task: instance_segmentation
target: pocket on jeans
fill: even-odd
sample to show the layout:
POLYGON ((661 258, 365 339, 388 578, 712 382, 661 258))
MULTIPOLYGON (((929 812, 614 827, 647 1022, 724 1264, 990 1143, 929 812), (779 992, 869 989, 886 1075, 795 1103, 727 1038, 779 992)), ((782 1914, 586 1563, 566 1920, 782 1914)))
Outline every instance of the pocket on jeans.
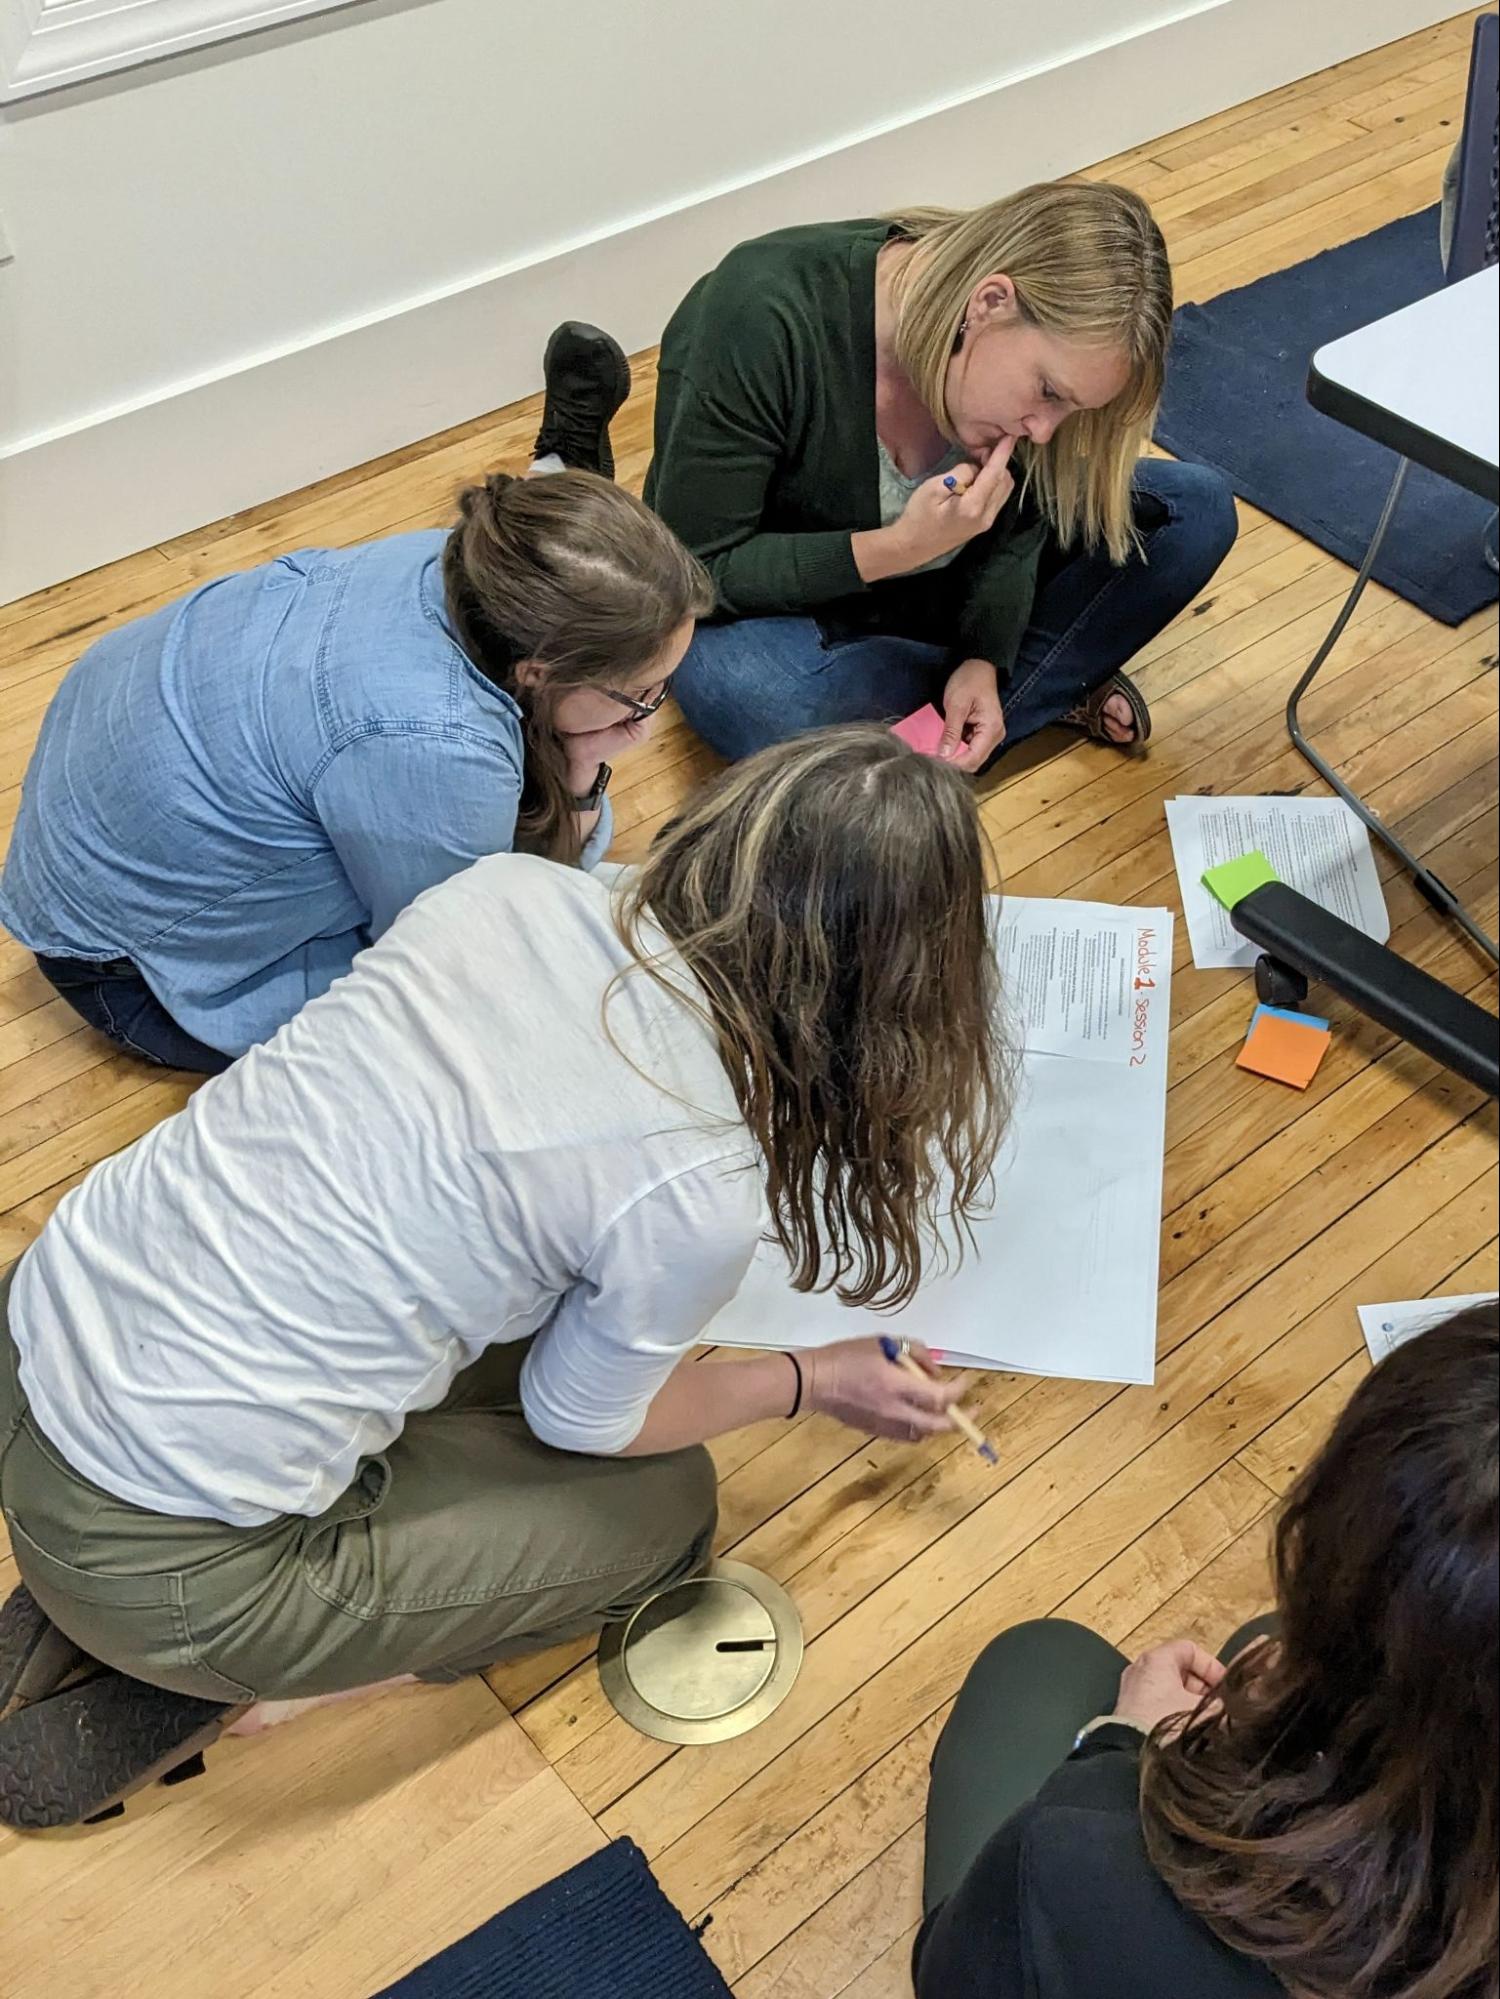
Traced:
POLYGON ((370 1618, 390 1607, 377 1598, 374 1580, 376 1565, 372 1557, 370 1520, 383 1503, 390 1483, 390 1468, 384 1457, 373 1457, 364 1463, 352 1484, 324 1514, 308 1523, 302 1541, 301 1562, 308 1584, 323 1600, 353 1616, 370 1618))
POLYGON ((172 1573, 103 1577, 58 1559, 28 1533, 22 1519, 12 1513, 9 1522, 13 1550, 21 1576, 44 1611, 63 1632, 90 1655, 140 1677, 152 1677, 150 1668, 183 1663, 190 1650, 177 1579, 172 1573))
POLYGON ((218 1670, 202 1652, 189 1622, 183 1574, 175 1570, 102 1576, 61 1560, 36 1541, 14 1515, 9 1522, 19 1572, 40 1606, 63 1633, 94 1659, 132 1676, 193 1697, 241 1705, 257 1698, 254 1689, 218 1670))
POLYGON ((817 654, 820 668, 830 666, 852 647, 865 643, 876 634, 866 630, 826 624, 820 620, 813 620, 818 639, 817 654))

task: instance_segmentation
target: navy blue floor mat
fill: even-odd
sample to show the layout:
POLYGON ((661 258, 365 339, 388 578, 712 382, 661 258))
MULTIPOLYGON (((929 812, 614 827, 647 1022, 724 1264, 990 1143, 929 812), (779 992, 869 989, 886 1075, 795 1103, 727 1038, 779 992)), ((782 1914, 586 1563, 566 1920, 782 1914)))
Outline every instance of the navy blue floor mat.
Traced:
MULTIPOLYGON (((1355 567, 1363 559, 1397 464, 1396 454, 1309 407, 1305 392, 1308 365, 1316 348, 1442 287, 1438 218, 1435 207, 1203 304, 1187 304, 1178 311, 1156 440, 1174 456, 1218 467, 1243 498, 1355 567)), ((1497 578, 1484 561, 1483 542, 1494 511, 1484 501, 1434 474, 1414 466, 1374 573, 1375 578, 1435 617, 1454 625, 1497 598, 1497 578)))
POLYGON ((378 1999, 646 1999, 731 1999, 730 1990, 686 1923, 661 1890, 638 1847, 622 1839, 498 1915, 378 1995, 378 1999))

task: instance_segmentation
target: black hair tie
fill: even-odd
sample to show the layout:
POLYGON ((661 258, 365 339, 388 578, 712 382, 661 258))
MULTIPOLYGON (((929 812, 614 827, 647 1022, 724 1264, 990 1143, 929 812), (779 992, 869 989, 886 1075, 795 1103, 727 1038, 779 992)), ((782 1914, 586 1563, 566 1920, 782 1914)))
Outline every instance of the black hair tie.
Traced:
POLYGON ((800 1361, 795 1353, 787 1352, 785 1357, 790 1361, 794 1369, 797 1383, 795 1399, 786 1420, 793 1420, 800 1414, 804 1395, 804 1372, 800 1361))

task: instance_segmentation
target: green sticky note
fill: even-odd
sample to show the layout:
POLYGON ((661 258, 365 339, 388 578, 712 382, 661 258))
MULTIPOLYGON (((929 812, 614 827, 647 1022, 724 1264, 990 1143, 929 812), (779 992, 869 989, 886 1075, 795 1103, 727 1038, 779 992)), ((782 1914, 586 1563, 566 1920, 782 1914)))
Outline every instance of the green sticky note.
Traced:
POLYGON ((1253 851, 1234 860, 1220 864, 1204 872, 1202 879, 1204 884, 1225 909, 1232 910, 1237 903, 1254 890, 1278 879, 1266 857, 1258 851, 1253 851))

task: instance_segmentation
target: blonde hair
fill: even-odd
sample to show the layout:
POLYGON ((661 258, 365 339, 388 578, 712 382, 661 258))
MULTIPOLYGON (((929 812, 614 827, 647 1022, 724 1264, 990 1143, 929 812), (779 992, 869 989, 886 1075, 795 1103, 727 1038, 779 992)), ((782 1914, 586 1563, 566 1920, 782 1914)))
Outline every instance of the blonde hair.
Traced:
POLYGON ((558 699, 570 689, 587 686, 620 688, 658 659, 683 622, 708 615, 715 601, 708 573, 656 514, 622 488, 589 472, 569 471, 535 480, 496 473, 460 493, 460 519, 447 538, 443 562, 446 606, 456 637, 473 663, 517 702, 524 719, 526 756, 517 845, 524 850, 576 864, 580 845, 563 747, 553 722, 558 699), (538 686, 522 686, 514 670, 525 659, 546 669, 538 686))
POLYGON ((1022 319, 1048 333, 1085 344, 1120 347, 1129 361, 1127 387, 1104 408, 1072 413, 1045 445, 1018 442, 1014 456, 1025 483, 1063 543, 1105 547, 1118 564, 1137 546, 1131 507, 1131 475, 1151 432, 1161 392, 1173 307, 1171 270, 1162 235, 1145 201, 1123 186, 1065 180, 1038 184, 972 211, 916 210, 891 218, 902 236, 919 246, 893 277, 897 360, 940 427, 951 437, 945 384, 973 292, 991 274, 1010 278, 1022 319))
POLYGON ((989 1203, 993 1162, 1008 1119, 1015 1059, 1003 1029, 986 878, 988 855, 971 786, 947 764, 913 753, 884 727, 861 725, 810 732, 745 760, 696 797, 658 839, 620 910, 620 931, 643 969, 680 997, 682 988, 642 943, 643 920, 664 932, 697 984, 743 1119, 760 1151, 772 1226, 801 1291, 831 1288, 848 1304, 900 1307, 915 1294, 929 1252, 951 1238, 961 1258, 972 1215, 989 1203))

